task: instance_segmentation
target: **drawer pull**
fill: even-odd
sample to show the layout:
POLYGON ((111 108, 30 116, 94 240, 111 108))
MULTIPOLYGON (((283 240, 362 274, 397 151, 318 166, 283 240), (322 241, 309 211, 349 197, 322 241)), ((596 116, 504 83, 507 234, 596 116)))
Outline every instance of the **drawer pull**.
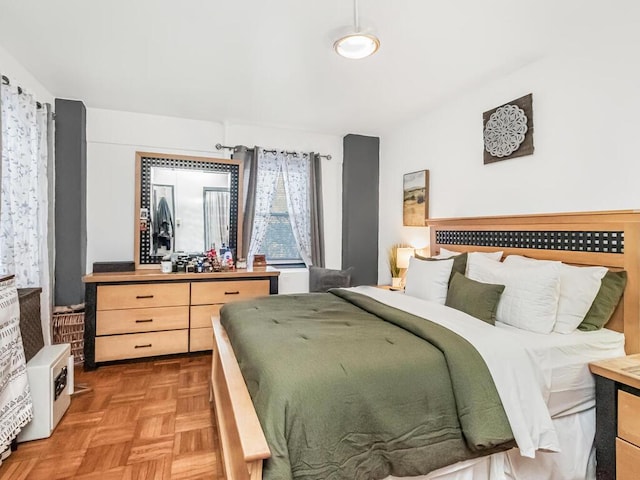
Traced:
POLYGON ((140 295, 136 296, 136 299, 147 299, 154 298, 154 295, 140 295))
POLYGON ((140 348, 148 348, 152 347, 152 344, 145 344, 143 345, 135 345, 134 349, 135 348, 137 349, 140 348))
POLYGON ((238 291, 225 291, 225 295, 237 295, 241 293, 238 291))
POLYGON ((146 323, 153 322, 153 318, 148 318, 150 319, 139 319, 135 320, 135 323, 146 323))

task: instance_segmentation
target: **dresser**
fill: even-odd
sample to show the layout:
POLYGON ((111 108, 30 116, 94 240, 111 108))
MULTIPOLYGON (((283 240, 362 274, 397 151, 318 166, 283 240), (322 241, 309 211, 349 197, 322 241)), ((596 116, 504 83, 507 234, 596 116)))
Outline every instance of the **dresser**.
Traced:
POLYGON ((624 357, 591 363, 589 368, 596 378, 596 440, 597 480, 630 480, 639 478, 640 466, 640 353, 624 357))
POLYGON ((156 270, 138 270, 134 272, 112 273, 96 273, 85 276, 85 340, 84 345, 85 369, 95 369, 100 363, 130 359, 211 350, 213 343, 211 315, 219 315, 220 308, 226 303, 278 293, 278 271, 270 269, 262 271, 241 270, 226 272, 204 273, 177 273, 163 274, 156 270))

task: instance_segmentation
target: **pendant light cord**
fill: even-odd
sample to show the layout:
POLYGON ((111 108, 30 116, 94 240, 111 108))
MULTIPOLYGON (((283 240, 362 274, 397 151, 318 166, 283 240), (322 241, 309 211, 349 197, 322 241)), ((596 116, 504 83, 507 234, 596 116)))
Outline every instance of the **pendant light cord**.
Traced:
POLYGON ((354 23, 355 33, 359 33, 360 31, 358 13, 358 0, 354 0, 354 23))

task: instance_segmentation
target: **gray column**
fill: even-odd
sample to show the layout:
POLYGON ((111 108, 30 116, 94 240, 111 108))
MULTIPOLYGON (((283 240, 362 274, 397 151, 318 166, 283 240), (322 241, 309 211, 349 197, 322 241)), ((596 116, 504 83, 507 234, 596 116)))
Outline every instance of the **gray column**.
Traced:
POLYGON ((378 268, 379 160, 379 138, 350 134, 343 138, 343 183, 342 236, 342 268, 354 267, 352 278, 353 285, 377 285, 378 268))
POLYGON ((84 302, 84 286, 81 279, 85 273, 86 259, 86 109, 83 102, 60 99, 55 99, 56 120, 55 125, 55 150, 56 154, 55 169, 55 305, 68 305, 84 302))

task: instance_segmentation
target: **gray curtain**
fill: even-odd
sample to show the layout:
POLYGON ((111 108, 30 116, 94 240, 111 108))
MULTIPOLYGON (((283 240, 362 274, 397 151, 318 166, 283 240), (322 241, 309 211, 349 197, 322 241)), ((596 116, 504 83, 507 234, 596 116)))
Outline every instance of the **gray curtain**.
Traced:
POLYGON ((311 197, 310 201, 311 213, 311 253, 312 265, 320 267, 325 267, 325 261, 324 237, 323 216, 322 186, 321 163, 321 159, 319 155, 312 152, 309 155, 311 163, 310 174, 310 187, 311 197))
POLYGON ((242 247, 238 254, 238 258, 247 258, 250 245, 255 213, 255 203, 257 179, 257 160, 260 147, 255 146, 252 150, 244 146, 235 146, 233 153, 232 158, 241 161, 243 166, 243 213, 242 236, 242 247))
MULTIPOLYGON (((47 168, 48 190, 48 218, 47 239, 49 267, 49 286, 51 294, 49 296, 49 303, 47 311, 52 312, 54 304, 55 280, 55 187, 54 179, 55 177, 55 150, 54 146, 55 134, 55 114, 52 110, 51 104, 47 103, 43 106, 47 111, 47 149, 48 155, 47 168)), ((44 336, 47 345, 53 337, 51 325, 48 334, 44 336)))

